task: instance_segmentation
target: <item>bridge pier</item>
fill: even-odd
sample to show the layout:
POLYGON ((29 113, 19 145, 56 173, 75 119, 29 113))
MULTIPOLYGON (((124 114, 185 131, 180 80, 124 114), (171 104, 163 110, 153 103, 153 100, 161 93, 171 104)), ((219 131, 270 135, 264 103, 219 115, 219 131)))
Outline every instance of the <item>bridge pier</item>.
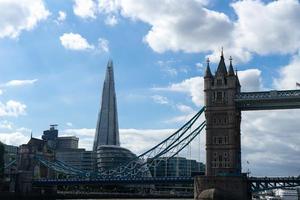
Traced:
POLYGON ((20 171, 17 176, 17 180, 16 184, 17 192, 24 195, 29 194, 32 192, 32 172, 30 171, 20 171))
POLYGON ((199 176, 195 177, 194 182, 194 199, 197 200, 251 200, 251 188, 248 182, 246 174, 245 176, 199 176))

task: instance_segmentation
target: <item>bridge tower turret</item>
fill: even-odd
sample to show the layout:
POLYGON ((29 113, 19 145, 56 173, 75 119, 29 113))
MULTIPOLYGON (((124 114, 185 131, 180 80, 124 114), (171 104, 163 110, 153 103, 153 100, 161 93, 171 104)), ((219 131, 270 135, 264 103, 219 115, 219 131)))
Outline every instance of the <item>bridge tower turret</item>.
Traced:
POLYGON ((222 174, 241 174, 241 151, 240 128, 241 114, 240 110, 236 107, 234 99, 236 94, 240 93, 240 86, 238 78, 233 69, 231 57, 228 72, 225 63, 224 56, 222 50, 220 61, 217 69, 215 75, 211 75, 210 67, 208 61, 206 72, 204 78, 204 89, 206 110, 205 113, 207 125, 206 126, 206 176, 214 176, 222 174))

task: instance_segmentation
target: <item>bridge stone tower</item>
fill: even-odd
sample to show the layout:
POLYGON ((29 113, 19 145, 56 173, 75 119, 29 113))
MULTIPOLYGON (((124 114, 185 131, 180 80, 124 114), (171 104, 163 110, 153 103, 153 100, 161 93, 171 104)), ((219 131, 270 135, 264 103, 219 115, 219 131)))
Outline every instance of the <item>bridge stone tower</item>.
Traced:
POLYGON ((207 176, 212 176, 226 174, 230 174, 239 175, 241 172, 241 144, 240 133, 241 111, 236 107, 235 100, 235 95, 239 93, 241 88, 237 74, 234 73, 231 56, 230 59, 230 63, 228 71, 225 64, 224 57, 222 52, 220 61, 215 75, 212 75, 209 64, 209 60, 208 59, 204 80, 204 89, 206 110, 205 113, 207 123, 206 128, 206 173, 207 176))
POLYGON ((214 76, 211 72, 208 59, 206 71, 204 77, 204 88, 206 111, 205 109, 206 125, 206 176, 195 176, 194 192, 195 190, 194 198, 201 200, 213 199, 224 200, 250 200, 251 196, 246 175, 241 173, 241 137, 240 133, 241 111, 236 102, 236 96, 240 94, 240 90, 241 88, 238 76, 234 72, 232 64, 232 60, 230 57, 230 64, 228 70, 225 64, 223 53, 223 50, 221 56, 215 75, 214 76))

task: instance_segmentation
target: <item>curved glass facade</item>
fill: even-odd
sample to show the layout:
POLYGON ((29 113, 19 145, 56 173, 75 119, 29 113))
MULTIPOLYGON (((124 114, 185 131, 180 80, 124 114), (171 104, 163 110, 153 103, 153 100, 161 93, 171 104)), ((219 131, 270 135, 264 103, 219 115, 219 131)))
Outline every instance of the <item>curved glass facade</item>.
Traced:
POLYGON ((137 157, 136 155, 129 150, 125 148, 119 146, 111 145, 102 145, 98 147, 97 152, 97 166, 98 170, 108 170, 113 169, 117 167, 122 164, 124 164, 137 157))

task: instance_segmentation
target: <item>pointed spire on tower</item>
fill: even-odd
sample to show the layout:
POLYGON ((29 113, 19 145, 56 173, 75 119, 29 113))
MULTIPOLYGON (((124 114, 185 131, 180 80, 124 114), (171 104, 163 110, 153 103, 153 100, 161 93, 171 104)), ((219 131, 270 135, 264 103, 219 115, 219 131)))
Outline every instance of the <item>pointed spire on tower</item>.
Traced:
POLYGON ((221 48, 221 56, 223 56, 223 45, 221 48))
POLYGON ((228 73, 229 76, 234 76, 234 71, 232 63, 232 58, 230 55, 229 61, 230 59, 230 63, 228 73))
POLYGON ((235 72, 236 70, 236 75, 235 73, 236 79, 236 84, 240 87, 241 87, 240 82, 238 76, 238 70, 236 68, 235 72))
POLYGON ((107 66, 108 67, 112 68, 113 67, 113 63, 112 59, 109 59, 107 66))
POLYGON ((208 57, 206 62, 207 62, 206 72, 205 70, 205 76, 203 77, 208 78, 209 78, 213 77, 210 69, 210 63, 209 65, 210 61, 208 57))
POLYGON ((220 60, 216 73, 216 75, 226 75, 227 73, 226 65, 225 64, 223 51, 223 47, 222 46, 220 60))
POLYGON ((104 145, 113 145, 120 146, 119 137, 118 117, 117 110, 117 106, 115 89, 114 78, 113 68, 113 64, 112 60, 109 60, 107 65, 106 74, 103 86, 102 96, 101 109, 98 116, 98 121, 97 121, 95 137, 94 142, 93 151, 96 151, 99 146, 104 145))

